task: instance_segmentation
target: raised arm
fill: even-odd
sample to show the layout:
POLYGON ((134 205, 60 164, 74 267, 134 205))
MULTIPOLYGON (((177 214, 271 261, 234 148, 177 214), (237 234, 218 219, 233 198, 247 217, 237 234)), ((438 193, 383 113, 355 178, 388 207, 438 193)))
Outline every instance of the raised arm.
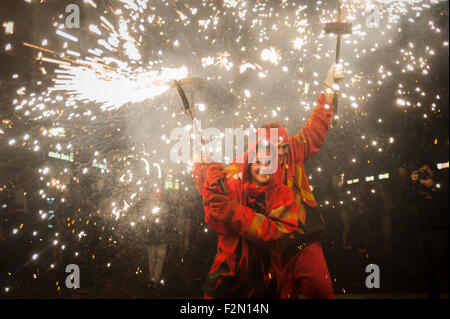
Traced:
POLYGON ((332 117, 333 107, 333 103, 326 103, 324 95, 323 94, 318 97, 316 106, 307 122, 294 137, 294 139, 290 138, 289 142, 294 144, 292 148, 296 153, 296 157, 301 161, 304 162, 308 161, 311 156, 319 151, 324 142, 324 140, 328 133, 329 129, 329 124, 332 117))
POLYGON ((329 130, 329 124, 332 118, 334 95, 339 89, 338 83, 342 81, 344 77, 345 71, 342 65, 338 64, 338 65, 333 64, 328 71, 327 76, 324 82, 324 93, 319 96, 315 107, 305 126, 303 126, 290 142, 294 143, 293 148, 296 153, 296 158, 305 163, 311 156, 319 151, 329 130))

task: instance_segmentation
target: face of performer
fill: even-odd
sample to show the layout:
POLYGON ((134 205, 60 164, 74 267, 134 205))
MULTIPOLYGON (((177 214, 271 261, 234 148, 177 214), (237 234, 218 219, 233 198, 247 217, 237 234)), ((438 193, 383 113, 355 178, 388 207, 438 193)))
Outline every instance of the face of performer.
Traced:
POLYGON ((258 187, 266 185, 269 181, 270 177, 270 174, 265 174, 259 171, 270 166, 270 149, 266 147, 266 154, 264 155, 257 155, 255 163, 250 164, 250 172, 252 183, 258 187))

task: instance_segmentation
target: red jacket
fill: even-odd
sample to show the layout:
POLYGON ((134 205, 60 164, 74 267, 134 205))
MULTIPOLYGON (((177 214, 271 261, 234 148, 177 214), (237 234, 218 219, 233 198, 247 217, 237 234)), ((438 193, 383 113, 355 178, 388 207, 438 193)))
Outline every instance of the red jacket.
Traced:
POLYGON ((241 298, 258 297, 260 292, 265 289, 273 278, 279 275, 281 264, 281 251, 277 241, 292 234, 298 228, 298 209, 291 190, 280 182, 273 174, 267 186, 258 189, 251 183, 248 171, 249 165, 245 164, 242 179, 228 178, 225 183, 228 192, 228 196, 239 203, 228 224, 214 217, 208 202, 205 199, 214 193, 221 193, 218 186, 209 185, 207 180, 203 186, 202 193, 204 199, 205 219, 210 228, 218 234, 217 252, 207 277, 205 287, 205 294, 214 298, 241 298), (257 210, 248 206, 254 206, 257 201, 262 205, 262 209, 257 210))

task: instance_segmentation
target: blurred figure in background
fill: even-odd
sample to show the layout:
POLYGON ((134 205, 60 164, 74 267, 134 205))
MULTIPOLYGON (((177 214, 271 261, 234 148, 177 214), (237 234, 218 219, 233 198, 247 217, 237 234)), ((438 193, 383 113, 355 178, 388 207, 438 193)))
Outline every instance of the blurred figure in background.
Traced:
POLYGON ((183 259, 185 257, 190 244, 191 224, 191 218, 192 214, 195 209, 195 204, 193 200, 189 197, 190 193, 183 191, 179 193, 180 198, 179 200, 179 204, 185 205, 180 207, 176 225, 177 231, 180 237, 180 253, 183 259))
POLYGON ((449 251, 448 242, 448 228, 449 224, 448 213, 448 193, 444 194, 440 192, 436 179, 436 167, 434 163, 426 160, 420 160, 417 169, 411 173, 410 177, 412 184, 411 202, 413 203, 413 212, 417 226, 420 248, 423 253, 423 261, 425 268, 425 279, 430 299, 439 299, 439 292, 443 289, 448 289, 448 255, 449 251))
POLYGON ((352 246, 360 253, 364 253, 367 251, 368 243, 368 237, 370 229, 369 224, 369 210, 365 201, 364 192, 365 190, 362 186, 359 191, 358 198, 354 208, 352 216, 351 233, 351 238, 352 246))
MULTIPOLYGON (((29 253, 30 245, 30 240, 28 236, 34 221, 33 216, 28 214, 28 206, 27 193, 22 186, 18 178, 16 181, 10 180, 4 191, 5 192, 3 202, 6 202, 7 207, 2 211, 7 214, 2 221, 6 223, 4 226, 4 237, 3 248, 0 257, 0 282, 7 285, 13 278, 17 280, 24 278, 30 270, 30 257, 29 253), (23 275, 18 279, 17 274, 23 275)), ((25 281, 21 280, 18 285, 23 287, 27 284, 28 278, 25 281)))
POLYGON ((387 189, 387 185, 379 182, 376 186, 376 191, 380 196, 382 201, 381 218, 380 230, 382 235, 382 250, 389 250, 390 248, 391 226, 391 215, 393 208, 393 204, 389 193, 387 189))
POLYGON ((350 208, 349 209, 350 204, 349 204, 345 206, 341 205, 339 209, 340 217, 342 225, 342 248, 346 250, 350 250, 353 248, 350 244, 349 237, 351 226, 352 220, 352 216, 350 208))
POLYGON ((148 259, 149 275, 149 281, 148 288, 157 288, 165 284, 161 277, 162 273, 167 251, 170 230, 169 229, 168 211, 161 201, 152 201, 149 194, 141 200, 143 213, 145 216, 148 224, 147 233, 143 236, 146 236, 146 250, 148 259))
POLYGON ((18 178, 16 182, 16 183, 11 184, 13 185, 14 193, 14 202, 15 204, 13 210, 14 208, 14 213, 20 213, 27 214, 28 212, 28 206, 27 193, 22 184, 21 180, 18 178))
POLYGON ((391 185, 391 190, 392 198, 394 199, 393 204, 394 205, 391 217, 392 224, 391 245, 393 252, 401 255, 409 260, 417 260, 417 253, 415 227, 415 223, 411 223, 412 209, 412 203, 410 202, 411 190, 412 186, 408 170, 408 165, 403 161, 399 166, 396 173, 393 177, 391 185))

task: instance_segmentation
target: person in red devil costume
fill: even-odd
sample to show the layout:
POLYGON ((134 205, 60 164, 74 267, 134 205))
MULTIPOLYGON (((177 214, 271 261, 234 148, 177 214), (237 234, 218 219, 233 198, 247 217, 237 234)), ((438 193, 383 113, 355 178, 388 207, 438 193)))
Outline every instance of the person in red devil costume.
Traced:
MULTIPOLYGON (((296 231, 297 238, 307 233, 309 225, 308 211, 318 206, 309 185, 304 166, 311 156, 319 151, 329 130, 329 124, 332 118, 334 97, 339 89, 338 84, 343 80, 345 71, 342 65, 334 64, 329 68, 324 85, 324 92, 318 97, 316 106, 307 122, 295 136, 289 136, 285 127, 279 122, 268 123, 263 128, 269 129, 274 128, 278 130, 278 151, 281 168, 280 174, 282 183, 292 190, 299 209, 298 229, 296 231)), ((329 273, 320 243, 315 237, 303 240, 299 240, 298 245, 294 245, 298 248, 293 254, 285 255, 280 283, 281 288, 280 298, 297 298, 300 292, 307 298, 335 298, 329 273)), ((194 180, 198 189, 205 179, 205 168, 199 165, 193 170, 194 180)), ((234 160, 232 166, 239 170, 243 170, 242 157, 234 160)), ((268 134, 271 130, 266 130, 268 134)))
MULTIPOLYGON (((202 191, 205 213, 205 219, 210 228, 218 234, 217 254, 207 276, 204 291, 205 298, 259 298, 276 297, 275 277, 281 278, 281 247, 276 245, 280 240, 292 234, 298 228, 298 209, 292 191, 280 182, 278 165, 274 174, 268 174, 260 171, 270 165, 265 161, 271 156, 267 142, 263 146, 261 142, 251 147, 247 153, 243 164, 242 179, 226 178, 227 171, 222 164, 212 164, 208 166, 206 182, 203 184, 202 191), (223 194, 218 184, 219 179, 223 180, 228 193, 223 194), (262 146, 265 150, 257 152, 262 146)), ((277 156, 276 148, 272 145, 272 164, 274 163, 273 156, 277 156)))

